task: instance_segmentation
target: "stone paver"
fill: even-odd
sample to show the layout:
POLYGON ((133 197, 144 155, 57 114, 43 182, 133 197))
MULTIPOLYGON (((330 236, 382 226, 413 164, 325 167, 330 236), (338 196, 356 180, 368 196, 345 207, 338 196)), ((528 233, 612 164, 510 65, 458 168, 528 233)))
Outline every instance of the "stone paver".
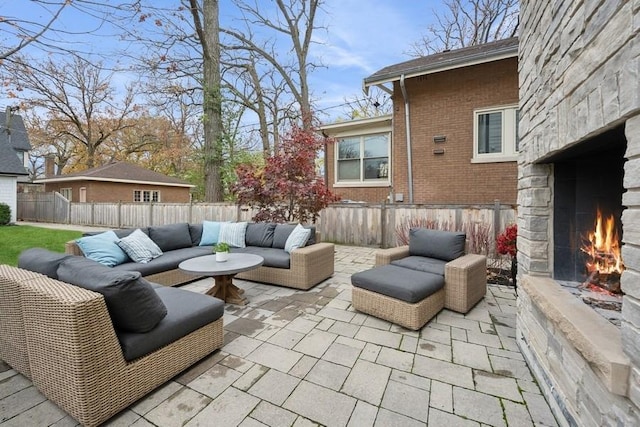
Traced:
MULTIPOLYGON (((248 306, 226 305, 225 310, 225 346, 166 383, 108 421, 105 426, 160 427, 177 425, 196 426, 224 425, 249 427, 266 426, 433 426, 558 426, 515 341, 515 296, 512 288, 490 285, 485 299, 466 315, 443 310, 420 331, 411 331, 356 311, 351 306, 350 274, 373 267, 375 249, 341 246, 337 245, 335 275, 307 292, 238 280, 236 284, 246 290, 248 306)), ((77 426, 77 422, 38 392, 29 380, 0 361, 0 427, 30 425, 77 426)), ((193 292, 204 292, 212 285, 209 278, 182 287, 193 292)))

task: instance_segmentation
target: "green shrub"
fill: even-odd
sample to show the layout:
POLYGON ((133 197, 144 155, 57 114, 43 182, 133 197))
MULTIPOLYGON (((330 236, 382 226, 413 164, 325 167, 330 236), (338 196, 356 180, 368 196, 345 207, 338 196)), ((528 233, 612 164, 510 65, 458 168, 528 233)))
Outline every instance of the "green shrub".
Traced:
POLYGON ((0 225, 6 225, 10 223, 11 219, 11 209, 8 205, 4 203, 0 203, 0 225))

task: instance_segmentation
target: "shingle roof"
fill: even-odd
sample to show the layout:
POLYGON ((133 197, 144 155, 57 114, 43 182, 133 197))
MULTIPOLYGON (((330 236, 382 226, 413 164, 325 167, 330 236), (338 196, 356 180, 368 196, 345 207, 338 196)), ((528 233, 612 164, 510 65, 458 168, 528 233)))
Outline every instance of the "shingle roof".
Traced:
POLYGON ((21 151, 29 151, 31 148, 23 121, 20 115, 12 114, 10 126, 11 134, 7 131, 6 120, 6 112, 0 112, 0 175, 28 175, 27 171, 17 155, 16 150, 21 151))
POLYGON ((439 53, 414 59, 385 67, 363 80, 366 87, 398 80, 403 74, 407 78, 483 63, 518 56, 518 38, 514 37, 484 44, 471 46, 459 49, 439 53))
POLYGON ((24 166, 18 157, 15 150, 12 148, 6 143, 0 143, 0 175, 9 175, 13 176, 22 175, 28 175, 26 168, 24 166))
POLYGON ((195 186, 181 179, 164 175, 160 173, 126 162, 114 162, 108 164, 79 172, 44 178, 36 181, 39 183, 86 180, 143 183, 172 186, 191 187, 195 186))
MULTIPOLYGON (((26 151, 31 150, 31 147, 23 120, 21 116, 16 114, 12 114, 11 119, 11 145, 16 149, 26 151)), ((0 146, 9 143, 9 136, 6 130, 6 112, 0 110, 0 128, 3 132, 0 132, 0 146)))

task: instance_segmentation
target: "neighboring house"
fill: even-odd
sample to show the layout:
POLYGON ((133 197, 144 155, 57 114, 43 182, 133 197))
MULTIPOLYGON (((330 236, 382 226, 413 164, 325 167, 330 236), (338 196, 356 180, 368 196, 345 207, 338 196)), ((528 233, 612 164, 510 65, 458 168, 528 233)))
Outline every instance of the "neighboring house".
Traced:
POLYGON ((16 222, 17 200, 17 190, 18 182, 24 182, 28 181, 28 174, 27 170, 28 160, 28 152, 31 148, 22 117, 12 113, 8 107, 7 112, 0 112, 0 202, 9 205, 11 212, 11 222, 16 222))
POLYGON ((377 86, 388 92, 393 100, 393 115, 321 126, 321 131, 338 140, 334 147, 329 146, 326 154, 327 178, 330 189, 345 199, 378 203, 384 200, 407 203, 451 204, 492 203, 496 200, 506 204, 516 204, 517 193, 518 50, 518 38, 504 40, 440 53, 389 66, 364 79, 365 88, 377 86))
POLYGON ((180 203, 188 203, 190 199, 190 189, 196 187, 183 180, 165 175, 125 162, 116 162, 79 172, 61 175, 52 175, 52 167, 47 167, 48 172, 45 178, 35 181, 44 184, 46 192, 59 192, 68 200, 74 202, 134 202, 147 203, 151 202, 180 203))

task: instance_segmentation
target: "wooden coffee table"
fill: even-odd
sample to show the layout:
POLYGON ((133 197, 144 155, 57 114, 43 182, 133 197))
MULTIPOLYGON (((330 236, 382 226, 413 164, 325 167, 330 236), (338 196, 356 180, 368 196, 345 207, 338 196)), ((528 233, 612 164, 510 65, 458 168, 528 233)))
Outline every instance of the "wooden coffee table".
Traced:
POLYGON ((238 273, 256 268, 262 265, 264 260, 261 256, 243 253, 230 253, 227 261, 223 262, 217 262, 215 258, 215 254, 197 257, 186 260, 179 264, 179 269, 187 273, 196 275, 213 277, 215 281, 214 286, 205 293, 218 298, 228 303, 242 305, 246 305, 246 298, 242 295, 244 291, 233 284, 232 279, 238 273))

